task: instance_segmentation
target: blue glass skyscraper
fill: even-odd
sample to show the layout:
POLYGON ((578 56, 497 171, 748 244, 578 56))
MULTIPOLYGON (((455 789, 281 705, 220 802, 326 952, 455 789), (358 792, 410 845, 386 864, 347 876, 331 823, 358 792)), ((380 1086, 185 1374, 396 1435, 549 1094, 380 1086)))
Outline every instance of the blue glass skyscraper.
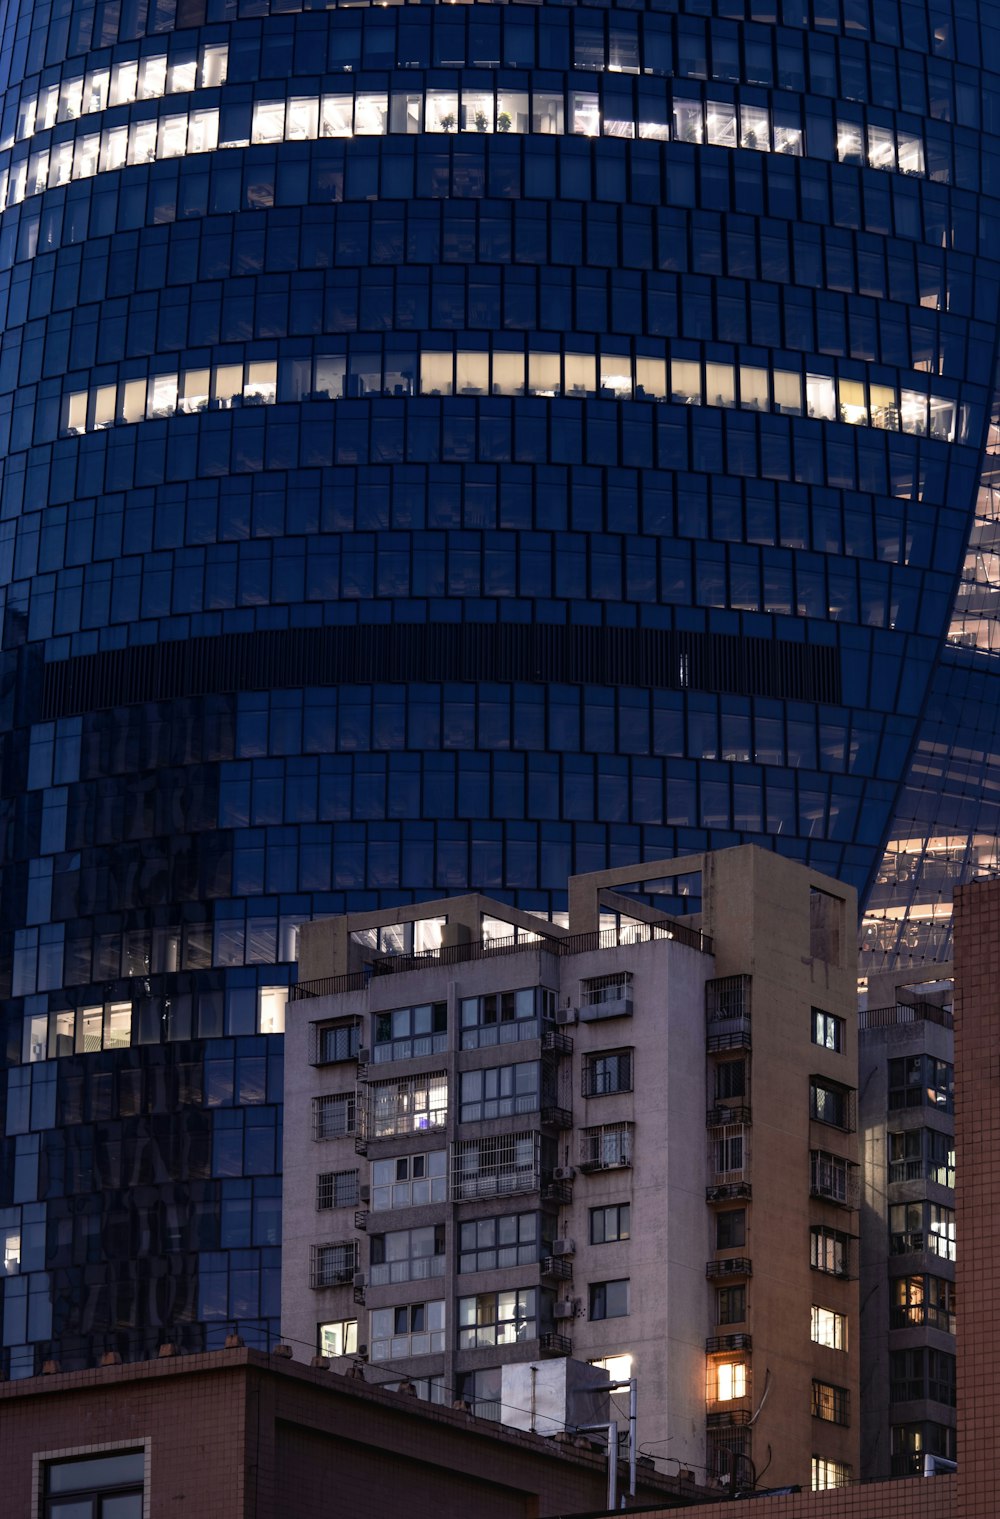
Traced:
POLYGON ((890 840, 959 836, 945 815, 964 751, 956 729, 934 736, 946 688, 988 751, 993 696, 988 421, 996 362, 1000 232, 1000 3, 984 0, 669 0, 643 5, 307 5, 275 0, 10 0, 0 41, 0 564, 3 582, 1 983, 6 1059, 0 1237, 5 1253, 3 1357, 21 1375, 52 1354, 75 1366, 108 1348, 144 1355, 167 1336, 190 1348, 277 1327, 281 1011, 298 924, 307 917, 479 888, 532 911, 560 912, 569 873, 754 840, 890 896, 890 840), (955 760, 920 766, 947 742, 955 760))

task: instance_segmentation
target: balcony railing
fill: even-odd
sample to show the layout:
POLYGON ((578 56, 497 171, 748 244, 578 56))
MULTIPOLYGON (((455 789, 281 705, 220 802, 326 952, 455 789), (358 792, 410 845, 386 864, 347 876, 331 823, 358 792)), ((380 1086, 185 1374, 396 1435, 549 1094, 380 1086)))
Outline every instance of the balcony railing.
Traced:
POLYGON ((562 1258, 551 1256, 547 1256, 542 1259, 540 1267, 540 1273, 543 1278, 562 1281, 572 1279, 573 1273, 571 1262, 562 1258))
POLYGON ((746 1333, 741 1332, 726 1335, 710 1336, 706 1341, 706 1353, 715 1353, 752 1350, 752 1336, 746 1333))
POLYGON ((751 1123, 751 1111, 748 1105, 737 1106, 724 1103, 719 1103, 706 1111, 706 1126, 715 1128, 735 1124, 742 1125, 751 1123))
POLYGON ((572 1352, 572 1340, 567 1336, 553 1332, 541 1335, 539 1342, 540 1350, 544 1354, 563 1356, 570 1356, 572 1352))
POLYGON ((730 1277, 747 1276, 752 1275, 752 1264, 749 1258, 743 1257, 729 1257, 724 1259, 711 1260, 706 1263, 706 1277, 710 1280, 730 1277))
POLYGON ((752 1189, 749 1181, 735 1181, 707 1187, 706 1192, 706 1201, 710 1203, 728 1202, 735 1200, 750 1200, 752 1196, 752 1189))

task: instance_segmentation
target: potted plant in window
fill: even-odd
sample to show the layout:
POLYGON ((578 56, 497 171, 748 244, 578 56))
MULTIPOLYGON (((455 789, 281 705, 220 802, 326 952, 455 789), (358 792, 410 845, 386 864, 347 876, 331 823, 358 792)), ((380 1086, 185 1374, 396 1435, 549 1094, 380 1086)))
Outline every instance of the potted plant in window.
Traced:
POLYGON ((456 118, 454 113, 448 112, 440 117, 440 123, 441 129, 445 132, 450 132, 454 130, 456 118))
POLYGON ((508 133, 511 128, 511 117, 509 113, 505 111, 501 111, 498 115, 497 120, 497 130, 501 133, 508 133))
POLYGON ((476 130, 481 133, 488 132, 489 124, 486 114, 482 109, 478 109, 475 113, 474 119, 476 130))

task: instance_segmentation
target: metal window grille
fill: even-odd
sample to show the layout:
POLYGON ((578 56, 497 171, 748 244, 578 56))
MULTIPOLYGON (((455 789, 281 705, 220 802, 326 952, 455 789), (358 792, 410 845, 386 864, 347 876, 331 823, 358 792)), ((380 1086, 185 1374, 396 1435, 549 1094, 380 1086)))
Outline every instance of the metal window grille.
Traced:
POLYGON ((357 1269, 358 1259, 358 1242, 353 1240, 312 1246, 311 1286, 316 1289, 351 1283, 357 1269))
POLYGON ((324 1173, 317 1175, 316 1207, 320 1210, 356 1206, 359 1200, 358 1179, 358 1170, 324 1173))

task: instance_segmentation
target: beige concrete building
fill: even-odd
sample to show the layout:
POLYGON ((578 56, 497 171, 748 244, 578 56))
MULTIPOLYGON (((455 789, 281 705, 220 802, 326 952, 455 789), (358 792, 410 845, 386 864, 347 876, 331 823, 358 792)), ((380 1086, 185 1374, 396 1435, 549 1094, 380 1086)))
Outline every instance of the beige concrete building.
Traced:
POLYGON ((423 1396, 517 1423, 531 1412, 510 1368, 573 1357, 637 1380, 639 1448, 664 1472, 693 1471, 699 1482, 830 1487, 852 1479, 858 1464, 857 1148, 852 891, 812 871, 753 847, 574 878, 567 924, 550 924, 477 895, 308 925, 287 1022, 282 1332, 297 1356, 357 1357, 368 1379, 390 1386, 412 1379, 423 1396), (675 917, 683 899, 701 914, 675 917))

